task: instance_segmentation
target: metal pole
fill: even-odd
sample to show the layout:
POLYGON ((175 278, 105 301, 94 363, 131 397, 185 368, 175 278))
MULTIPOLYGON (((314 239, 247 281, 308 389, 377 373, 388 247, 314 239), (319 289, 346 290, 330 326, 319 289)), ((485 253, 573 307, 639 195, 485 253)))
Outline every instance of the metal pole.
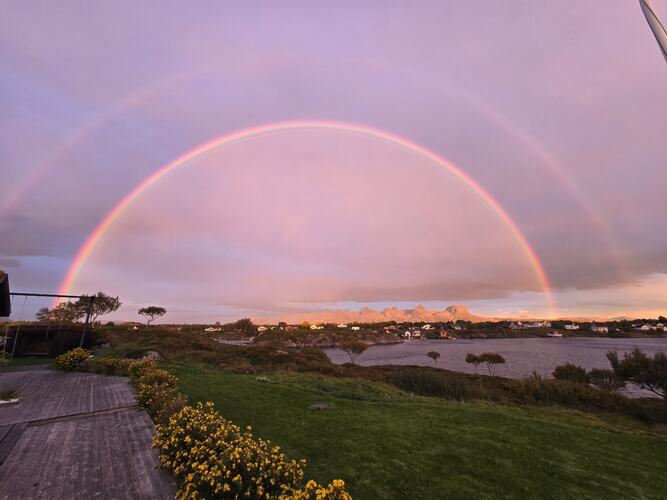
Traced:
POLYGON ((35 293, 11 292, 10 295, 11 296, 38 297, 49 297, 70 298, 74 298, 78 299, 83 298, 86 296, 74 295, 53 294, 35 293))
POLYGON ((25 296, 23 304, 19 315, 19 319, 16 331, 14 337, 14 341, 11 354, 10 361, 13 360, 18 340, 24 308, 27 301, 27 296, 25 296))

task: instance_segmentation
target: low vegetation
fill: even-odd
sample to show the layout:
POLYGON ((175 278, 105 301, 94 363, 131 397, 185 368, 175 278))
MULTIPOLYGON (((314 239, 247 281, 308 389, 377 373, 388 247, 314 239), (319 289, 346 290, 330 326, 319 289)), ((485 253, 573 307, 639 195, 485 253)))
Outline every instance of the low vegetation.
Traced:
MULTIPOLYGON (((180 332, 152 326, 137 331, 116 327, 96 331, 96 344, 105 346, 104 355, 84 361, 79 368, 100 373, 129 374, 138 388, 138 398, 160 426, 168 426, 175 415, 186 416, 185 396, 194 404, 210 402, 224 410, 225 427, 252 425, 252 434, 280 443, 285 455, 306 457, 313 480, 289 493, 295 498, 316 498, 318 494, 341 495, 343 489, 358 498, 434 498, 446 495, 453 498, 492 497, 505 490, 508 497, 564 497, 593 498, 612 496, 623 488, 635 497, 658 498, 667 488, 662 470, 667 464, 667 406, 660 399, 628 399, 610 389, 621 379, 611 370, 587 374, 590 385, 571 380, 545 379, 536 375, 519 380, 455 373, 433 367, 333 365, 322 351, 311 347, 294 349, 271 345, 224 345, 201 331, 180 332), (159 368, 155 362, 119 358, 138 358, 153 350, 163 356, 159 368), (328 483, 332 477, 345 477, 345 489, 337 482, 328 483), (171 393, 184 398, 170 407, 171 393), (456 468, 456 474, 443 474, 443 468, 456 468)), ((203 476, 193 476, 190 490, 206 495, 214 485, 201 483, 203 476)), ((215 470, 238 466, 228 462, 230 454, 216 450, 211 455, 224 457, 215 470)), ((175 472, 185 483, 192 471, 183 476, 175 472)))
POLYGON ((636 348, 628 354, 625 354, 621 360, 616 352, 608 352, 608 358, 616 375, 623 381, 630 382, 642 388, 650 391, 663 399, 667 398, 667 354, 660 352, 651 357, 636 348))
MULTIPOLYGON (((660 426, 648 426, 635 419, 603 413, 571 411, 552 406, 521 406, 472 400, 464 402, 420 396, 381 382, 308 373, 274 372, 259 376, 233 373, 193 363, 175 363, 168 369, 178 377, 178 386, 193 402, 210 401, 238 426, 251 425, 255 434, 279 443, 287 454, 307 458, 309 474, 318 482, 326 482, 334 475, 345 479, 346 487, 354 498, 573 498, 586 499, 609 498, 663 498, 667 485, 664 469, 667 465, 667 430, 660 426), (320 403, 329 406, 325 411, 310 411, 309 406, 320 403)), ((461 377, 466 383, 475 381, 472 377, 461 377)))
POLYGON ((557 366, 553 372, 553 377, 557 380, 575 382, 586 384, 589 382, 589 376, 586 370, 579 366, 567 362, 565 365, 557 366))
POLYGON ((160 451, 160 464, 182 480, 177 498, 246 498, 289 499, 295 498, 344 499, 351 498, 344 488, 344 481, 336 480, 324 488, 313 481, 303 484, 305 461, 290 459, 269 441, 256 438, 249 427, 242 432, 240 427, 225 419, 215 409, 213 403, 198 403, 196 407, 186 406, 172 416, 166 424, 158 425, 155 445, 160 451))
POLYGON ((56 367, 65 371, 71 371, 75 370, 85 361, 90 357, 90 352, 82 348, 75 348, 61 355, 56 358, 56 367))
POLYGON ((249 427, 244 433, 236 425, 222 417, 210 402, 192 407, 187 405, 187 397, 178 390, 176 377, 158 366, 156 360, 106 357, 91 358, 87 351, 77 348, 60 356, 57 361, 59 367, 68 371, 77 370, 114 375, 129 376, 137 390, 135 397, 140 408, 146 409, 158 427, 153 445, 160 450, 160 463, 181 481, 177 498, 239 498, 347 500, 351 498, 346 490, 344 481, 338 479, 325 486, 313 481, 303 482, 305 461, 290 459, 269 441, 255 438, 249 427))
POLYGON ((19 398, 19 394, 18 389, 11 387, 0 387, 0 401, 8 401, 19 398))

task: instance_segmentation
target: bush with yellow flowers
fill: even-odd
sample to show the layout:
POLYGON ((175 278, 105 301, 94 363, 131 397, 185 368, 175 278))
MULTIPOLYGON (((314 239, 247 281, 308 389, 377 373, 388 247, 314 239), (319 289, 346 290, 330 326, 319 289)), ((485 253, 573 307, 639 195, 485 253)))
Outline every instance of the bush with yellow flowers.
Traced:
POLYGON ((82 348, 78 347, 67 352, 57 357, 56 362, 57 367, 66 371, 72 371, 76 369, 85 361, 90 357, 90 352, 82 348))
POLYGON ((156 383, 152 384, 139 384, 137 393, 135 395, 139 408, 145 408, 155 423, 159 424, 167 422, 172 415, 178 412, 187 404, 187 400, 186 396, 179 392, 174 386, 162 383, 156 383))
POLYGON ((313 480, 308 481, 306 485, 301 489, 290 491, 280 496, 278 500, 351 500, 351 495, 345 489, 345 481, 338 479, 326 486, 322 486, 313 480))
POLYGON ((156 360, 146 359, 139 359, 131 362, 128 367, 128 374, 131 379, 135 380, 142 376, 144 372, 150 370, 154 370, 159 369, 156 360))
POLYGON ((172 416, 166 424, 158 425, 153 445, 160 450, 161 465, 170 470, 183 481, 176 497, 181 498, 239 498, 243 497, 272 499, 285 498, 347 498, 342 481, 324 488, 311 481, 302 489, 304 460, 297 461, 289 458, 270 442, 254 437, 249 426, 244 432, 236 425, 222 417, 210 402, 203 405, 199 403, 196 407, 186 406, 172 416), (329 491, 337 496, 312 496, 329 491))
POLYGON ((176 387, 177 380, 175 376, 172 375, 165 370, 159 369, 148 369, 141 372, 139 377, 135 379, 135 383, 139 388, 143 385, 166 385, 170 387, 176 387))
POLYGON ((109 375, 127 375, 129 366, 132 361, 127 359, 114 358, 110 357, 104 357, 102 358, 91 358, 87 360, 78 367, 78 370, 94 373, 109 375))

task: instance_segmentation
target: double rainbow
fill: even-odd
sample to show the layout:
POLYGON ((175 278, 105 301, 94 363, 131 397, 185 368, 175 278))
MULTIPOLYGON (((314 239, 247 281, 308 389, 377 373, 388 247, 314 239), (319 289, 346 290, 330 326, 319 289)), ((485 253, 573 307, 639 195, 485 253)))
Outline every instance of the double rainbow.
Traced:
POLYGON ((385 131, 357 124, 329 121, 290 121, 262 125, 237 131, 217 137, 190 150, 162 167, 142 181, 120 200, 108 214, 103 218, 78 251, 59 288, 59 294, 68 294, 87 260, 107 231, 138 197, 153 185, 173 171, 188 164, 192 160, 216 148, 229 145, 248 139, 283 131, 306 129, 316 129, 348 132, 367 136, 397 145, 428 159, 455 176, 476 193, 497 215, 510 231, 528 260, 552 309, 555 305, 548 277, 535 252, 513 220, 497 201, 474 180, 455 165, 429 149, 407 139, 385 131))

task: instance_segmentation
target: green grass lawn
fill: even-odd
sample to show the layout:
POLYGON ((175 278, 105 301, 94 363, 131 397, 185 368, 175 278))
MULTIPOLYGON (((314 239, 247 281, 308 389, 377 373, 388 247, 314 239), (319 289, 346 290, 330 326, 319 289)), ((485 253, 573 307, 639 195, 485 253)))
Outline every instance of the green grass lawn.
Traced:
POLYGON ((384 385, 365 381, 299 374, 269 375, 269 381, 253 375, 240 375, 189 364, 172 365, 171 370, 179 379, 180 389, 189 396, 191 402, 211 400, 225 417, 240 425, 252 425, 256 436, 271 439, 293 457, 308 459, 307 476, 323 482, 344 478, 353 497, 361 499, 394 498, 428 499, 433 498, 634 498, 667 498, 667 440, 660 429, 652 429, 627 419, 616 419, 558 409, 495 405, 488 403, 462 403, 413 396, 384 385), (307 410, 310 403, 331 403, 331 409, 318 412, 307 410))

